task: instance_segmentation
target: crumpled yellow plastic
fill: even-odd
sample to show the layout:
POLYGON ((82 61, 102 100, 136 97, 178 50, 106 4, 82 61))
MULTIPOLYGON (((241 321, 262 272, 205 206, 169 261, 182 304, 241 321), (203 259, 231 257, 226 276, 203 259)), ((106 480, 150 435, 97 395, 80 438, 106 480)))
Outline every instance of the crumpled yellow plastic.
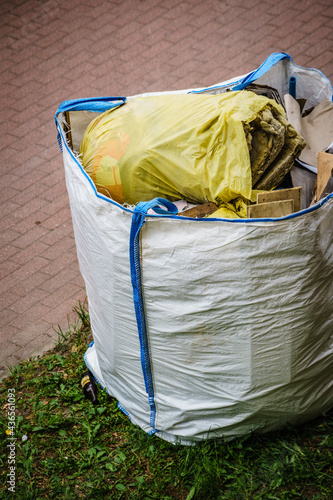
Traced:
POLYGON ((239 197, 229 203, 223 202, 218 210, 207 216, 207 218, 246 218, 247 214, 247 205, 243 198, 239 197))
POLYGON ((80 153, 83 167, 91 177, 98 191, 110 197, 117 202, 132 204, 158 197, 163 197, 172 201, 184 199, 192 203, 214 202, 232 217, 243 217, 244 207, 238 210, 233 202, 233 210, 228 204, 240 197, 246 200, 251 199, 252 189, 250 159, 243 124, 252 121, 268 102, 284 114, 283 108, 274 101, 248 91, 239 91, 218 95, 196 94, 165 94, 130 98, 123 106, 105 112, 90 123, 81 142, 80 153))

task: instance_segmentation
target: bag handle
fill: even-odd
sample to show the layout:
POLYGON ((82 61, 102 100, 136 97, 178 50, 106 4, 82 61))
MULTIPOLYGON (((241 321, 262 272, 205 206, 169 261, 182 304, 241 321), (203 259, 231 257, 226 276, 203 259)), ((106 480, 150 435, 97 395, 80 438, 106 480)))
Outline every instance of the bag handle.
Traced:
POLYGON ((284 59, 288 59, 292 60, 291 56, 285 53, 281 52, 282 53, 272 53, 261 65, 258 69, 250 73, 238 84, 231 90, 235 91, 242 90, 266 73, 270 68, 280 61, 284 59))
POLYGON ((66 100, 61 103, 55 115, 55 119, 57 131, 57 138, 58 142, 61 152, 63 152, 63 149, 61 137, 61 127, 57 118, 59 113, 70 111, 87 111, 98 112, 102 113, 108 110, 116 108, 126 103, 127 97, 96 97, 94 98, 83 98, 72 100, 66 100))
POLYGON ((60 112, 71 111, 79 111, 81 110, 99 112, 103 112, 113 108, 118 107, 126 102, 127 97, 96 97, 94 98, 83 98, 72 100, 67 100, 61 103, 56 113, 56 117, 60 112))
POLYGON ((150 423, 151 429, 148 434, 153 434, 158 430, 155 428, 156 410, 154 396, 154 388, 151 364, 144 300, 142 288, 141 260, 140 249, 140 232, 142 227, 145 223, 147 214, 149 210, 153 210, 152 217, 157 217, 161 215, 168 216, 172 216, 178 213, 177 207, 171 202, 165 199, 159 197, 147 202, 139 202, 135 208, 133 214, 130 235, 130 243, 129 247, 130 261, 131 278, 133 293, 133 300, 137 323, 140 346, 141 365, 144 379, 146 392, 148 396, 148 401, 150 408, 150 423))

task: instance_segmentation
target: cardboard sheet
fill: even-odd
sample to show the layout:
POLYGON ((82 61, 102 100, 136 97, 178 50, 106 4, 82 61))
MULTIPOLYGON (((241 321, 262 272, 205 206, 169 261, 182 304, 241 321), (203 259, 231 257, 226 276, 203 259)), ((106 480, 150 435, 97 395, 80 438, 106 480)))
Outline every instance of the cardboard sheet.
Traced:
POLYGON ((302 118, 299 103, 289 94, 285 94, 284 99, 286 108, 286 112, 288 120, 305 140, 307 145, 303 150, 300 156, 301 161, 314 167, 317 167, 318 157, 318 153, 327 149, 332 142, 333 138, 333 103, 328 100, 323 100, 306 116, 302 118))

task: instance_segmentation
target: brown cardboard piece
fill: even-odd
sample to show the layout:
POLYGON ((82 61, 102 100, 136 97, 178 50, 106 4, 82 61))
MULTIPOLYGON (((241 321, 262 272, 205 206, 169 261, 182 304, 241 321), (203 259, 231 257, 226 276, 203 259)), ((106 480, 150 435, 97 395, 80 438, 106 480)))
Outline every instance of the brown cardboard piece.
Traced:
POLYGON ((201 204, 177 214, 180 216, 195 218, 202 218, 212 214, 213 213, 217 210, 218 210, 218 206, 211 202, 201 204))
POLYGON ((293 207, 293 212, 297 212, 301 210, 301 197, 302 187, 295 187, 288 189, 281 189, 267 192, 257 193, 257 203, 264 203, 276 201, 291 200, 291 198, 294 202, 293 207))
POLYGON ((247 206, 247 218, 277 218, 286 216, 294 212, 294 202, 293 198, 288 200, 283 200, 275 201, 264 203, 255 204, 247 206))
POLYGON ((333 155, 328 153, 323 152, 319 152, 318 156, 317 179, 317 191, 316 200, 318 201, 333 192, 333 155))

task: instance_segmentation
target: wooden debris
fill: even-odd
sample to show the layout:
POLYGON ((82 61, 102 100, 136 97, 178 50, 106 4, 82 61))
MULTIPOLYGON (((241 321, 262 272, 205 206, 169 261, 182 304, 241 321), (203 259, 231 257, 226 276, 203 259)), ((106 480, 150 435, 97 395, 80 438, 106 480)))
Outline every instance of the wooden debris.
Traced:
POLYGON ((202 218, 206 216, 210 215, 217 210, 218 210, 218 206, 211 202, 206 203, 202 204, 196 206, 196 207, 189 209, 179 213, 178 215, 181 216, 189 217, 194 218, 202 218))
POLYGON ((288 200, 282 200, 256 204, 250 205, 247 206, 247 218, 277 218, 286 216, 294 212, 294 202, 293 198, 288 200))
POLYGON ((301 201, 302 187, 295 187, 288 189, 282 189, 271 191, 260 193, 257 194, 257 204, 285 200, 294 200, 293 208, 293 212, 297 212, 301 210, 301 201))
POLYGON ((333 192, 333 155, 328 153, 323 152, 319 152, 318 157, 317 180, 317 189, 316 200, 318 201, 326 196, 332 192, 333 192))

